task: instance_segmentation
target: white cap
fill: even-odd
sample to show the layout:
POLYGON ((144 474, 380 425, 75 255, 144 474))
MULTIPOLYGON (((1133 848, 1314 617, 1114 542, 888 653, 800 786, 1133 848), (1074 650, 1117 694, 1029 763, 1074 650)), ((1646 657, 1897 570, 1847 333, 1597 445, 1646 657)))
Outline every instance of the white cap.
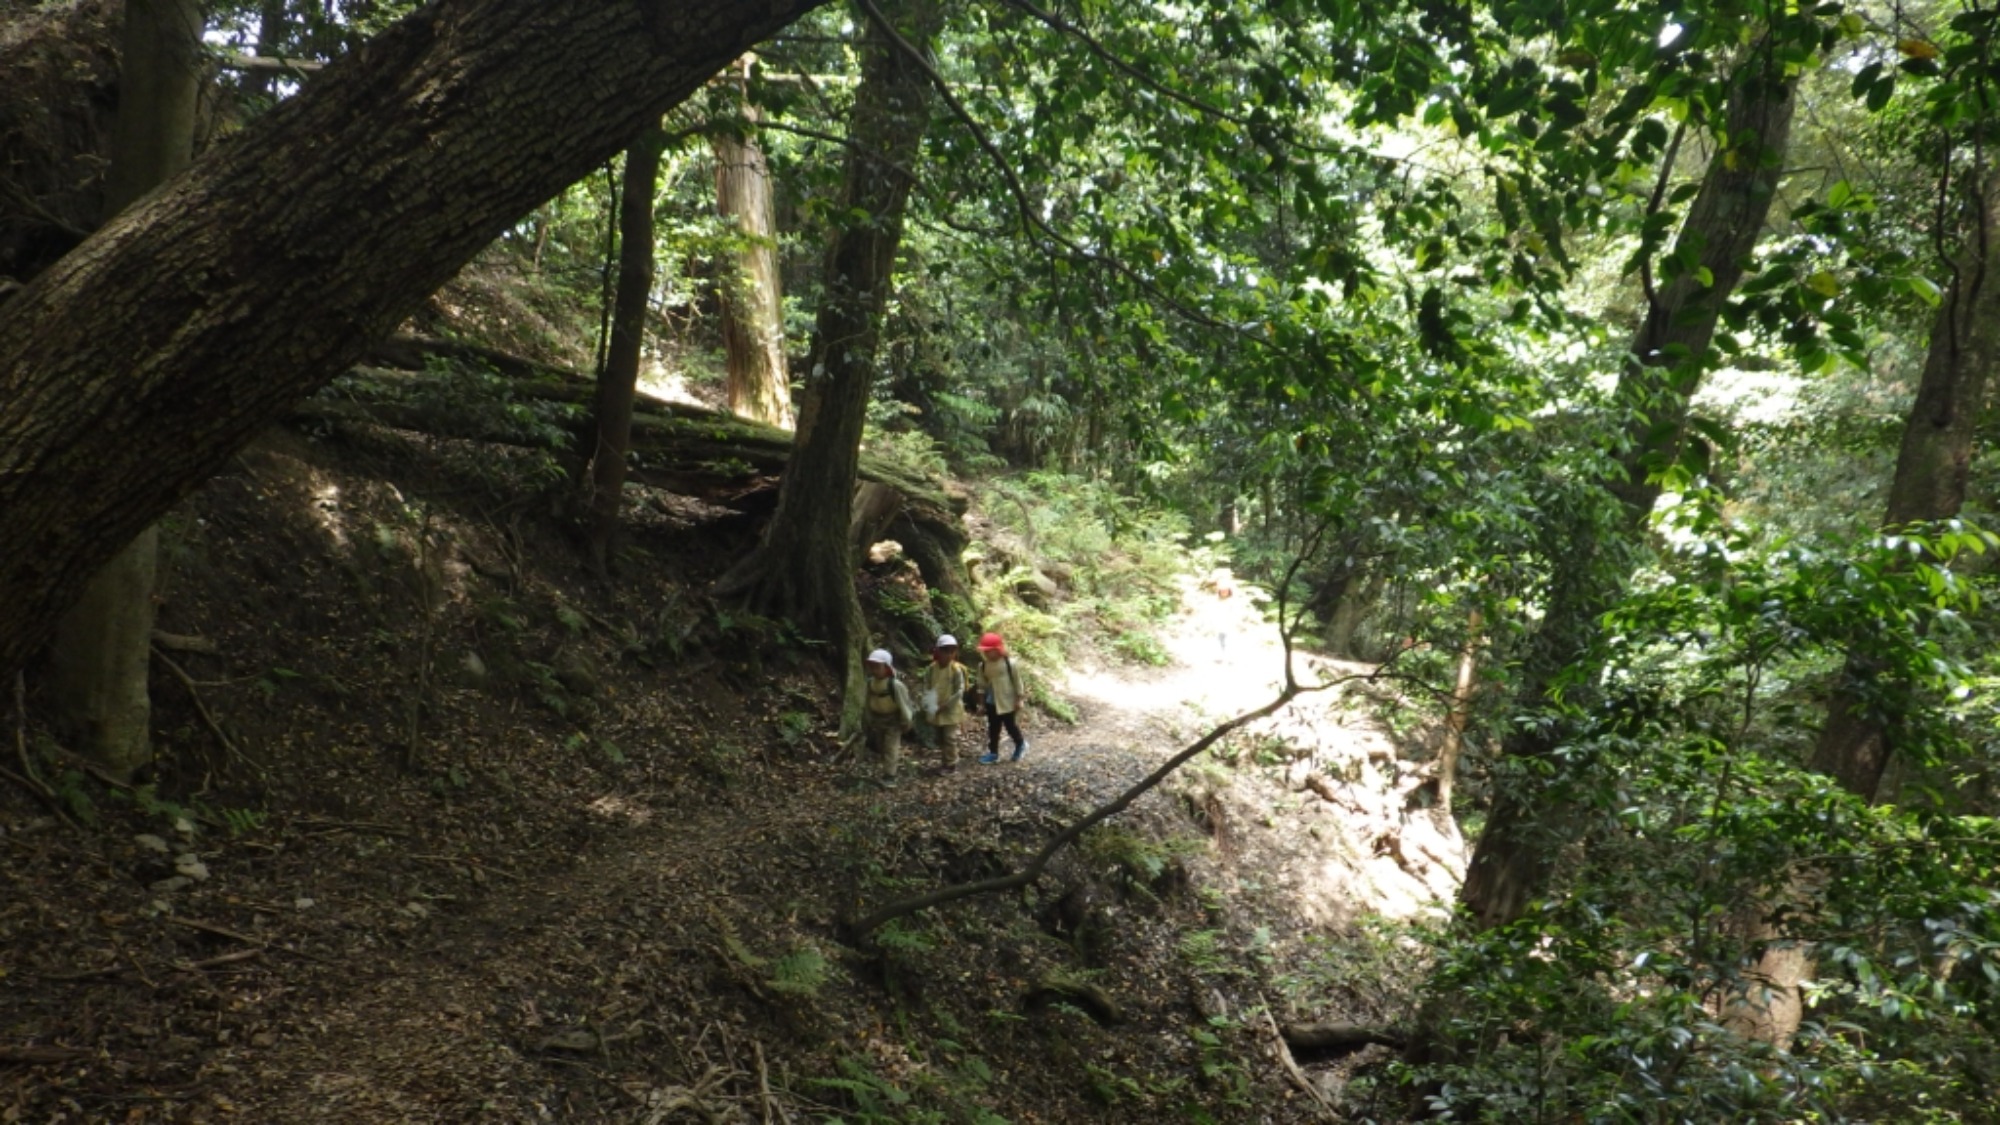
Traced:
POLYGON ((934 649, 949 647, 957 647, 959 643, 955 637, 949 634, 942 634, 938 638, 934 645, 934 649))
POLYGON ((893 656, 887 649, 878 649, 869 653, 866 659, 868 662, 877 663, 893 667, 893 656))

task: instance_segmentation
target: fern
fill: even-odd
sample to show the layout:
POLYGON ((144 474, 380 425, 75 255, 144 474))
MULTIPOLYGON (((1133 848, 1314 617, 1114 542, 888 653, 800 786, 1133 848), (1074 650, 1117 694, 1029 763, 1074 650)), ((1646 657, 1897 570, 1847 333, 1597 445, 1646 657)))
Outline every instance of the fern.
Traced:
POLYGON ((829 965, 823 954, 814 946, 804 945, 778 958, 773 964, 768 986, 775 992, 795 996, 811 996, 817 994, 829 978, 829 965))

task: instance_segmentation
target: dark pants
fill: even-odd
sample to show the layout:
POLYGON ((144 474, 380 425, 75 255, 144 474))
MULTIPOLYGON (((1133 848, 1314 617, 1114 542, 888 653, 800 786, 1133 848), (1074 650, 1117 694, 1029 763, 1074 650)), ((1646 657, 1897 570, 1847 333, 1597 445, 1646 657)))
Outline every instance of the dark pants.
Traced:
POLYGON ((989 752, 997 753, 1000 733, 1004 727, 1017 750, 1025 744, 1025 740, 1020 730, 1014 712, 1000 714, 989 709, 987 713, 987 743, 989 752))

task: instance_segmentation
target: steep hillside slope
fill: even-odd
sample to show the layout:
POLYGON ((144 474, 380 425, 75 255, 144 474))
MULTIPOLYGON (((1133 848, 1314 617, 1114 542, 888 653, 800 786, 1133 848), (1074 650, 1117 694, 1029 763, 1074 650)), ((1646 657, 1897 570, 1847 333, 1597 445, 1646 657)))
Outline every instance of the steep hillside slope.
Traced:
POLYGON ((840 918, 914 890, 1003 871, 1069 819, 1116 794, 1213 718, 1268 699, 1280 665, 1269 627, 1240 599, 1223 603, 1191 584, 1167 668, 1079 667, 1059 687, 1081 716, 1073 728, 1031 716, 1032 752, 1019 764, 930 768, 887 790, 865 782, 829 736, 833 688, 803 638, 711 603, 701 591, 753 531, 741 520, 666 493, 647 493, 615 586, 593 583, 548 513, 544 457, 383 429, 337 437, 274 433, 211 485, 179 518, 155 684, 164 733, 158 777, 134 791, 88 777, 27 716, 21 757, 53 782, 71 827, 9 785, 0 800, 0 1119, 341 1121, 1310 1120, 1322 1112, 1274 1034, 1279 1021, 1389 1020, 1414 969, 1379 916, 1410 917, 1451 886, 1457 843, 1406 808, 1417 774, 1377 726, 1329 696, 1237 739, 1085 841, 1027 893, 951 906, 891 926, 865 954, 844 940, 840 918))

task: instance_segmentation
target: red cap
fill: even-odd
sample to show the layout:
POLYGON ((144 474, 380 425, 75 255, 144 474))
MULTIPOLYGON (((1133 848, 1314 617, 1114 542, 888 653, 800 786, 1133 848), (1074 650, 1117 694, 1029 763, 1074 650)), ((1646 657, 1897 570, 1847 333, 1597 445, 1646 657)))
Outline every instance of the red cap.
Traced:
POLYGON ((983 635, 977 643, 977 648, 982 651, 1000 651, 1005 649, 1005 642, 999 634, 990 632, 983 635))

